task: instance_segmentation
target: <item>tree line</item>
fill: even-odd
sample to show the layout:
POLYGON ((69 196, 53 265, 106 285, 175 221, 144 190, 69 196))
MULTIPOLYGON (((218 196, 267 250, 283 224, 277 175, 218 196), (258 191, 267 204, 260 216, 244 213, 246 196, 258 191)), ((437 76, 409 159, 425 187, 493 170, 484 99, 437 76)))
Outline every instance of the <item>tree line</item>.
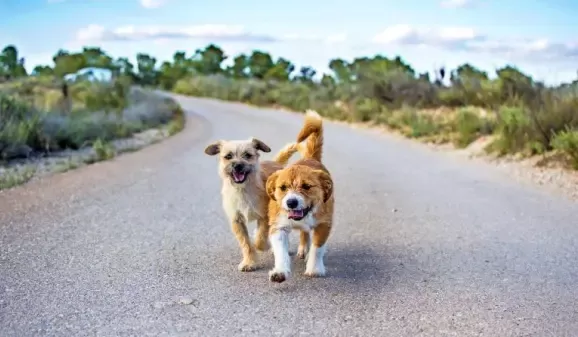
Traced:
MULTIPOLYGON (((275 58, 269 53, 256 49, 250 55, 242 54, 233 57, 232 64, 226 67, 222 64, 229 58, 221 48, 213 43, 204 48, 198 49, 188 57, 185 51, 176 51, 171 61, 159 62, 155 57, 145 53, 137 53, 136 64, 131 63, 127 57, 114 58, 98 47, 84 47, 80 52, 70 52, 62 49, 57 51, 53 57, 53 65, 36 65, 29 75, 25 67, 25 57, 20 55, 16 46, 12 45, 5 46, 0 54, 0 76, 6 80, 28 76, 51 76, 62 77, 88 67, 108 69, 114 74, 128 76, 140 85, 157 86, 170 90, 179 79, 195 75, 213 75, 218 74, 237 79, 249 79, 313 83, 317 71, 309 66, 296 67, 290 60, 282 57, 275 58)), ((349 62, 340 58, 329 60, 329 68, 333 74, 324 74, 319 84, 333 84, 337 82, 346 82, 361 81, 371 73, 399 72, 411 75, 419 79, 429 81, 441 86, 447 76, 451 85, 459 85, 466 81, 479 81, 488 80, 488 73, 466 63, 450 71, 443 68, 436 70, 434 79, 430 80, 430 73, 418 73, 399 56, 389 58, 379 55, 373 57, 359 57, 349 62)), ((510 64, 496 70, 496 74, 499 79, 521 82, 534 82, 532 78, 510 64)))
POLYGON ((309 66, 298 67, 286 58, 273 56, 267 52, 260 50, 234 56, 229 66, 224 65, 229 56, 218 45, 210 44, 189 54, 184 51, 176 51, 171 60, 160 62, 154 56, 138 52, 135 65, 126 58, 114 58, 98 47, 85 47, 77 53, 59 49, 54 56, 52 65, 38 65, 28 75, 24 66, 25 60, 14 45, 6 46, 0 54, 0 78, 7 80, 25 77, 62 77, 88 67, 109 69, 114 76, 140 86, 154 87, 189 95, 214 97, 260 105, 278 105, 301 111, 311 108, 331 117, 344 120, 381 123, 396 128, 413 137, 428 137, 433 135, 446 141, 457 135, 457 142, 463 147, 480 135, 500 133, 498 152, 509 153, 523 151, 535 154, 553 149, 557 145, 569 149, 578 164, 578 109, 577 80, 554 86, 547 86, 510 64, 497 69, 494 77, 466 62, 455 69, 438 68, 431 79, 429 73, 419 73, 400 56, 387 57, 382 55, 359 57, 349 61, 339 58, 329 60, 328 68, 332 71, 316 80, 316 70, 309 66), (423 111, 448 108, 460 113, 428 114, 423 111), (473 113, 472 106, 489 112, 473 113))

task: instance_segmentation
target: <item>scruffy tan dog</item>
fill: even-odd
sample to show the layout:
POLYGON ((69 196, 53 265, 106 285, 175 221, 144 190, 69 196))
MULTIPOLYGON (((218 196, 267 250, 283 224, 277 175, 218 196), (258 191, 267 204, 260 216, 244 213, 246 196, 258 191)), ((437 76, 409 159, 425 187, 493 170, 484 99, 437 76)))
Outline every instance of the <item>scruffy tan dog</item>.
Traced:
POLYGON ((297 256, 302 259, 306 257, 306 264, 305 275, 312 277, 321 277, 326 275, 324 260, 326 248, 326 243, 332 227, 334 207, 333 181, 328 170, 321 162, 323 142, 323 135, 322 118, 315 111, 307 111, 304 125, 297 138, 297 144, 289 144, 287 148, 297 147, 302 156, 298 161, 271 174, 266 183, 267 192, 270 197, 269 206, 269 222, 270 232, 269 237, 274 256, 275 264, 273 269, 269 273, 269 281, 281 283, 289 277, 291 270, 291 262, 288 249, 288 238, 291 231, 295 229, 300 231, 300 241, 297 256), (313 232, 311 241, 310 231, 313 232), (307 143, 301 144, 305 139, 307 143))
POLYGON ((290 144, 280 151, 273 161, 259 161, 260 151, 268 153, 272 150, 263 142, 255 138, 251 138, 247 140, 219 140, 207 146, 204 151, 208 155, 212 156, 219 155, 219 174, 222 180, 222 187, 221 191, 223 208, 230 221, 233 232, 240 246, 243 258, 237 269, 246 272, 257 270, 256 255, 256 250, 265 251, 269 250, 268 237, 268 198, 265 188, 266 181, 271 174, 284 167, 293 153, 297 152, 296 146, 290 144), (257 221, 257 226, 254 237, 254 246, 249 237, 247 225, 253 221, 257 221))

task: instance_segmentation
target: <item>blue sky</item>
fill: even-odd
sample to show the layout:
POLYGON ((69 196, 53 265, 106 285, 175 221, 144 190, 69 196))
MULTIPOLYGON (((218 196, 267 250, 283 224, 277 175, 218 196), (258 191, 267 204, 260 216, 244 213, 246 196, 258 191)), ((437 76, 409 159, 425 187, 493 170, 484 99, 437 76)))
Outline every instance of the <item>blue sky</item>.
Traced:
POLYGON ((298 0, 288 2, 221 0, 203 2, 176 0, 2 0, 0 4, 0 13, 8 13, 0 23, 0 45, 15 44, 26 58, 27 68, 31 69, 37 64, 51 63, 51 57, 60 47, 73 51, 85 46, 100 46, 115 57, 124 56, 134 59, 136 52, 146 52, 162 60, 170 59, 176 50, 186 51, 188 55, 211 42, 218 44, 230 55, 261 49, 290 59, 299 66, 310 65, 322 72, 327 71, 328 60, 337 57, 348 59, 358 56, 381 54, 388 56, 400 55, 420 71, 430 71, 442 65, 451 68, 467 61, 487 71, 510 63, 550 84, 577 78, 578 62, 578 2, 567 0, 538 1, 452 0, 409 0, 405 1, 369 0, 321 2, 298 0))

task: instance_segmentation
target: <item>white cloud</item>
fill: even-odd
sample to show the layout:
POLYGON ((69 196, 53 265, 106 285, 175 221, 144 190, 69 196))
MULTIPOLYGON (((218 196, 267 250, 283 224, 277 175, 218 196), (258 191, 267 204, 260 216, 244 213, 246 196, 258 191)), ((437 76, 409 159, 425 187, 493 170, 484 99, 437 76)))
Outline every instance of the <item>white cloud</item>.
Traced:
POLYGON ((313 35, 291 34, 285 34, 275 40, 279 41, 283 41, 287 42, 289 41, 312 42, 319 42, 327 44, 336 44, 345 42, 347 39, 347 34, 333 34, 325 37, 318 35, 313 35))
POLYGON ((535 61, 565 61, 578 60, 578 44, 573 44, 549 41, 545 39, 494 39, 482 34, 477 33, 474 29, 465 27, 451 27, 430 29, 414 27, 407 25, 398 25, 387 28, 373 37, 373 42, 377 44, 388 45, 426 47, 455 52, 483 53, 489 55, 508 58, 514 60, 535 61))
POLYGON ((93 24, 79 30, 76 35, 76 44, 113 41, 142 41, 149 40, 153 41, 164 40, 189 39, 205 39, 217 42, 229 41, 234 42, 257 42, 266 43, 287 41, 322 42, 334 44, 345 41, 346 37, 343 33, 326 37, 311 35, 288 34, 277 36, 266 34, 253 33, 246 30, 243 26, 233 25, 213 24, 190 26, 138 26, 128 25, 110 29, 100 25, 93 24))
POLYGON ((469 42, 476 41, 480 41, 485 38, 475 33, 474 29, 461 27, 448 27, 436 29, 421 29, 407 25, 397 25, 386 28, 385 30, 373 37, 373 42, 380 44, 391 44, 411 46, 435 46, 447 49, 459 49, 464 47, 469 42))
POLYGON ((140 3, 142 7, 149 9, 153 9, 158 8, 164 6, 167 2, 167 0, 140 0, 140 3))
POLYGON ((441 1, 440 5, 445 8, 463 8, 470 7, 474 4, 474 0, 445 0, 441 1))
POLYGON ((245 30, 242 26, 222 25, 215 24, 215 25, 181 26, 134 26, 130 25, 109 29, 99 25, 90 25, 79 30, 76 35, 76 40, 80 42, 126 41, 135 41, 165 39, 195 39, 238 40, 242 41, 255 40, 265 42, 270 42, 275 40, 272 36, 253 34, 245 30))

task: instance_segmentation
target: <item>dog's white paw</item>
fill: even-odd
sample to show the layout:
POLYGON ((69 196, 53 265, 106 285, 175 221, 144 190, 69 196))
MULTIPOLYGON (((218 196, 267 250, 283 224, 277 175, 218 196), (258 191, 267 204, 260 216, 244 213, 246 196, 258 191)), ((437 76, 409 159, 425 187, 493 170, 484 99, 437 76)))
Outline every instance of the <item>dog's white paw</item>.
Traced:
POLYGON ((269 281, 277 283, 281 283, 285 281, 289 278, 291 272, 287 271, 279 270, 274 269, 270 271, 269 272, 269 281))
POLYGON ((320 267, 322 268, 312 268, 311 270, 307 269, 306 270, 304 273, 305 276, 310 277, 325 277, 326 275, 326 271, 324 266, 320 267))
POLYGON ((296 258, 298 259, 305 260, 307 256, 307 249, 303 247, 299 247, 297 252, 296 254, 296 258))
POLYGON ((323 277, 326 275, 326 271, 324 263, 324 257, 326 250, 326 246, 317 247, 311 246, 307 258, 306 266, 304 275, 310 277, 323 277))

